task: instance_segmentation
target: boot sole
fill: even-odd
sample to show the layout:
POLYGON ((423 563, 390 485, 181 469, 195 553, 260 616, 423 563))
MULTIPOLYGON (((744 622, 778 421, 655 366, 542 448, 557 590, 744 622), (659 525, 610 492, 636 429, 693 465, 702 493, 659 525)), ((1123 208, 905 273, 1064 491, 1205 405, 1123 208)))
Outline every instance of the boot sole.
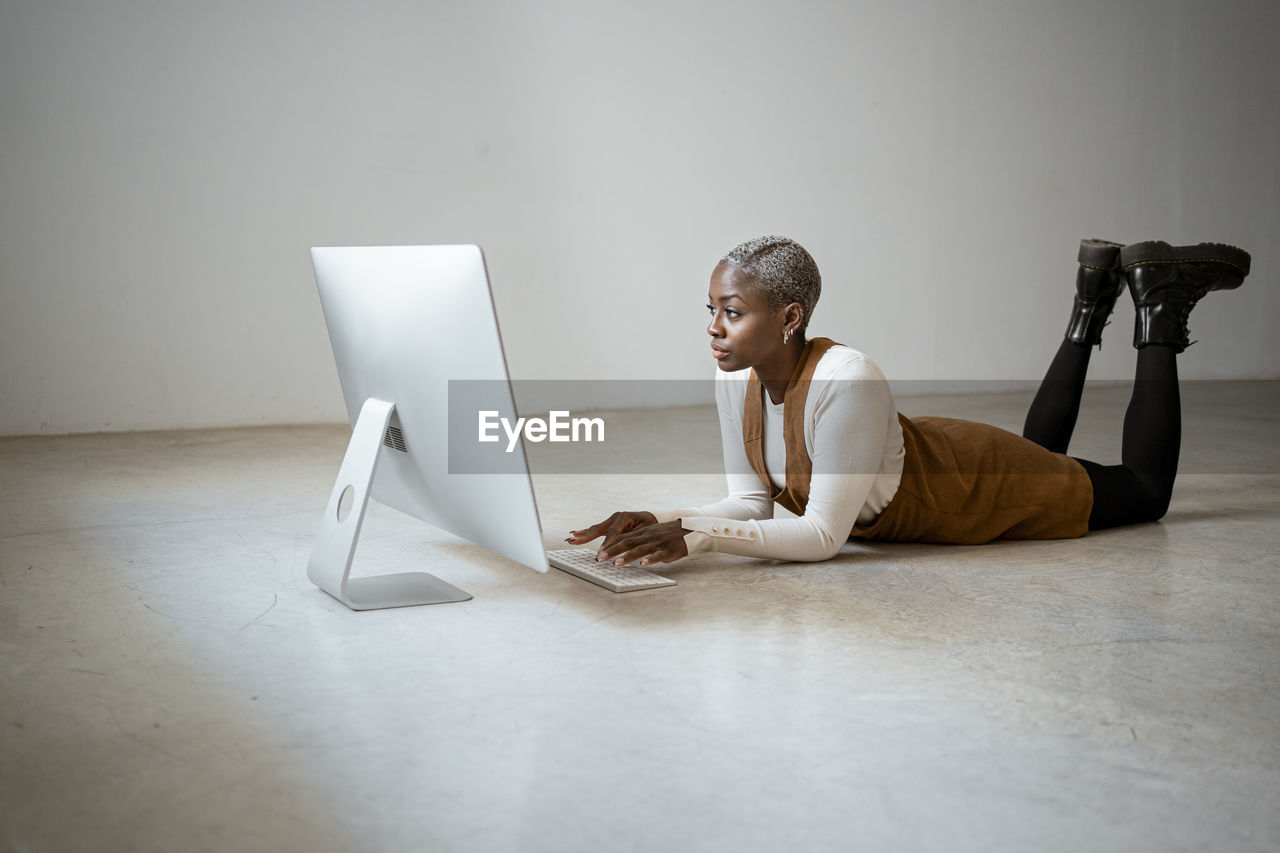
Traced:
POLYGON ((1081 239, 1078 254, 1078 263, 1089 268, 1103 270, 1116 268, 1118 264, 1119 256, 1122 244, 1096 239, 1081 239))
POLYGON ((1121 251, 1120 265, 1126 270, 1136 265, 1194 262, 1214 262, 1226 264, 1235 268, 1245 275, 1249 273, 1251 258, 1249 253, 1237 247, 1218 243, 1203 243, 1186 246, 1173 246, 1162 241, 1149 241, 1125 246, 1121 251))

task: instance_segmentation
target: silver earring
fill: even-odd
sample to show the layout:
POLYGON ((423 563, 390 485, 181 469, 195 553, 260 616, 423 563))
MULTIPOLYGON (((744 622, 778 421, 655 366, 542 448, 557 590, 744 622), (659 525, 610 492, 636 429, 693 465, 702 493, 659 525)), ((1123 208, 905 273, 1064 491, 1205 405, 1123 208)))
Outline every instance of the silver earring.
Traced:
POLYGON ((791 330, 786 330, 783 335, 783 339, 784 345, 788 345, 792 332, 791 330))

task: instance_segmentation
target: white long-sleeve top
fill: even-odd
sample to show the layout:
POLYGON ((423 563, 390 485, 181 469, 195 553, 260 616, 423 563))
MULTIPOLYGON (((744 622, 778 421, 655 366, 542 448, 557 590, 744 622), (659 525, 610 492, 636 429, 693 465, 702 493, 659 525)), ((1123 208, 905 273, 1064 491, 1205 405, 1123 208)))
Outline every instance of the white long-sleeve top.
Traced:
MULTIPOLYGON (((774 519, 771 491, 750 466, 743 444, 742 414, 750 370, 717 373, 716 395, 729 496, 711 505, 654 512, 659 522, 681 519, 689 552, 710 551, 793 561, 817 561, 831 558, 841 549, 855 523, 868 525, 889 505, 900 483, 905 453, 901 428, 889 384, 877 365, 858 350, 839 345, 830 348, 816 365, 804 405, 804 440, 812 465, 809 499, 803 516, 774 519)), ((774 404, 764 392, 764 457, 775 492, 785 486, 786 456, 783 434, 783 404, 774 404)))

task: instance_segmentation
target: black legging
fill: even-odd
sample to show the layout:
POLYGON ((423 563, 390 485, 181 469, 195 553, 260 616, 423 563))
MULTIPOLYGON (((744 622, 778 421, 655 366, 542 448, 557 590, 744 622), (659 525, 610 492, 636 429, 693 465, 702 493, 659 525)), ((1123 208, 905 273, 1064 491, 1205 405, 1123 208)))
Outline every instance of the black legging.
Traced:
MULTIPOLYGON (((1177 471, 1181 432, 1180 400, 1175 349, 1151 343, 1138 351, 1135 383, 1124 421, 1121 465, 1105 466, 1078 458, 1093 483, 1094 499, 1088 525, 1090 530, 1157 520, 1167 512, 1177 471)), ((1055 356, 1028 412, 1023 436, 1052 451, 1065 454, 1075 426, 1092 346, 1064 340, 1055 356)))

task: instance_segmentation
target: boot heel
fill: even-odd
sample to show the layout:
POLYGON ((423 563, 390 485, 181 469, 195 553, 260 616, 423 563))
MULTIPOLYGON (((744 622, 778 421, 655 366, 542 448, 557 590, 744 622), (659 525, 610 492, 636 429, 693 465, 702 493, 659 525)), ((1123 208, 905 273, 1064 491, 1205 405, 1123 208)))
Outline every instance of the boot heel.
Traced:
POLYGON ((1118 243, 1097 239, 1083 239, 1080 243, 1077 260, 1080 265, 1096 269, 1109 269, 1119 265, 1119 256, 1123 246, 1118 243))

